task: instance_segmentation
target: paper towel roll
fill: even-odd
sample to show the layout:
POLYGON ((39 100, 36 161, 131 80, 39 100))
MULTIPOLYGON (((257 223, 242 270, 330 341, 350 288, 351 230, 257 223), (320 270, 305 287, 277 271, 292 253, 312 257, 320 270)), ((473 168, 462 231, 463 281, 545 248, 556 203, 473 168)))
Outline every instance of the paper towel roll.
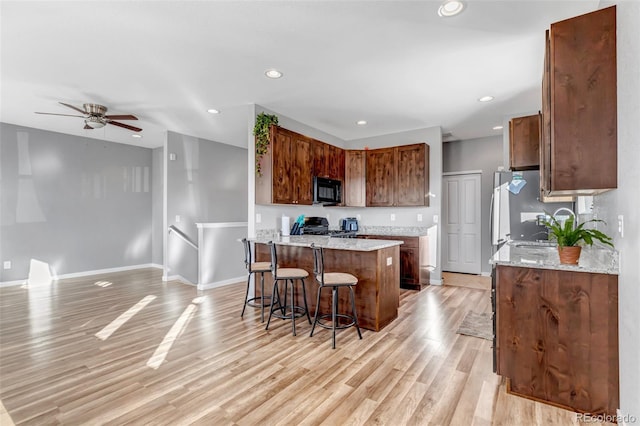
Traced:
POLYGON ((281 228, 281 232, 282 236, 289 236, 290 234, 290 218, 286 216, 283 216, 282 219, 281 228))

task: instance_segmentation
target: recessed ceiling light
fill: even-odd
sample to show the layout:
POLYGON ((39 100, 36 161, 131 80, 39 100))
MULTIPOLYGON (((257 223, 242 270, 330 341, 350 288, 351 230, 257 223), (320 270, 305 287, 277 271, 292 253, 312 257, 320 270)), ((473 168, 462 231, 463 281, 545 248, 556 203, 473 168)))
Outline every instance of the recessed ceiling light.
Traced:
POLYGON ((503 126, 501 125, 497 125, 499 126, 495 126, 494 125, 493 130, 499 130, 503 129, 503 126))
POLYGON ((367 121, 363 120, 360 120, 355 123, 358 125, 363 126, 367 124, 367 121))
POLYGON ((492 96, 484 96, 480 98, 477 100, 480 102, 488 102, 493 100, 495 98, 492 96))
POLYGON ((270 69, 265 71, 265 74, 268 78, 275 79, 281 78, 283 76, 282 72, 279 71, 275 69, 270 69))
POLYGON ((460 13, 464 8, 464 4, 462 1, 454 0, 445 0, 441 5, 438 10, 438 15, 442 17, 449 17, 454 16, 460 13))
POLYGON ((135 138, 142 138, 142 135, 138 134, 132 134, 132 137, 135 138))
POLYGON ((219 110, 215 109, 208 109, 207 112, 213 114, 219 114, 220 112, 219 110))

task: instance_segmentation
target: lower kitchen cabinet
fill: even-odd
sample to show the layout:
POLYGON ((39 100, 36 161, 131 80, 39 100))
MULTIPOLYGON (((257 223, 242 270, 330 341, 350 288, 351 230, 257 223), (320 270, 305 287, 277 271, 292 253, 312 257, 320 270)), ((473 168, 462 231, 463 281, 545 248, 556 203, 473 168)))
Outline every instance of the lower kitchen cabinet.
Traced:
POLYGON ((495 320, 497 373, 508 378, 508 390, 512 393, 584 413, 615 415, 619 404, 618 335, 618 298, 617 275, 505 266, 499 265, 494 272, 496 292, 495 320))
POLYGON ((430 271, 428 245, 428 236, 423 236, 409 237, 397 236, 359 235, 358 238, 363 238, 402 241, 405 243, 400 246, 400 283, 401 288, 416 290, 421 290, 422 286, 428 285, 430 281, 430 271))

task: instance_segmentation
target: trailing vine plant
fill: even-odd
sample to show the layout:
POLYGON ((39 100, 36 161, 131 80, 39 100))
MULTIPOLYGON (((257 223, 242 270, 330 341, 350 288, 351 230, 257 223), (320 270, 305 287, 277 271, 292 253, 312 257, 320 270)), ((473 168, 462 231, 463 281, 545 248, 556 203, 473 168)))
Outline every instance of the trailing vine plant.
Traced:
POLYGON ((278 125, 278 117, 275 115, 266 114, 263 112, 256 116, 256 119, 253 134, 255 136, 256 164, 256 172, 258 176, 262 176, 261 167, 261 159, 267 152, 270 142, 270 134, 269 129, 271 125, 278 125))

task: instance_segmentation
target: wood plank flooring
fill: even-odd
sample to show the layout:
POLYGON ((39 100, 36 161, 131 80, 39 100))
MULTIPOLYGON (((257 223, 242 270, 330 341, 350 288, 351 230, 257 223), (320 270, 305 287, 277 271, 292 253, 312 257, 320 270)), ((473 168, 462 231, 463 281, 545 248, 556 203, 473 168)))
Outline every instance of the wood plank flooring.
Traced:
POLYGON ((330 332, 322 329, 309 339, 310 324, 299 318, 297 337, 293 337, 289 323, 277 319, 266 332, 257 309, 247 308, 244 319, 240 318, 245 283, 204 291, 175 282, 162 283, 160 271, 150 269, 58 281, 49 285, 0 288, 0 400, 15 424, 202 425, 358 425, 365 424, 398 425, 578 424, 574 413, 507 394, 501 378, 492 373, 491 341, 455 334, 455 330, 468 310, 490 312, 489 291, 470 288, 429 286, 420 292, 402 291, 399 318, 378 333, 363 329, 363 340, 358 339, 354 328, 339 332, 336 351, 331 349, 330 332), (127 311, 128 318, 104 341, 95 335, 127 311), (156 369, 147 365, 163 340, 172 344, 156 369), (128 310, 148 296, 156 296, 133 315, 128 310))

